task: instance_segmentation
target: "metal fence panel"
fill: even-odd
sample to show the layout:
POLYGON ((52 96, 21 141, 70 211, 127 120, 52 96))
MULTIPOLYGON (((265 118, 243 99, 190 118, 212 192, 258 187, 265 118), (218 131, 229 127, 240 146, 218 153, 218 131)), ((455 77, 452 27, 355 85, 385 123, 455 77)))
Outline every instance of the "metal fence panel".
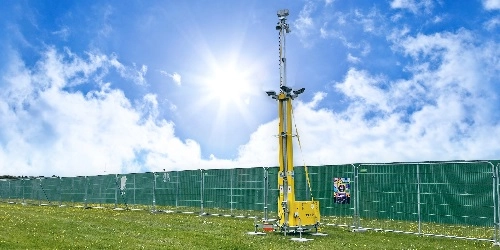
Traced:
POLYGON ((265 184, 264 180, 265 170, 264 168, 241 168, 233 170, 234 176, 233 175, 234 182, 233 197, 233 207, 236 211, 237 215, 254 216, 259 216, 264 217, 264 204, 265 184))
POLYGON ((359 164, 360 210, 363 227, 389 230, 393 230, 429 234, 440 234, 479 238, 489 238, 493 235, 494 217, 494 207, 492 181, 493 167, 488 163, 449 162, 451 163, 413 163, 391 164, 359 164))
POLYGON ((202 204, 201 195, 202 193, 201 188, 201 184, 202 170, 187 170, 178 172, 179 182, 179 193, 178 206, 181 207, 201 208, 202 204))
POLYGON ((119 189, 119 194, 118 201, 119 207, 122 207, 134 209, 138 209, 151 208, 153 201, 153 193, 154 177, 153 173, 134 173, 128 174, 117 175, 117 181, 119 189))
POLYGON ((325 224, 329 224, 345 226, 351 226, 354 222, 354 192, 356 191, 354 187, 354 172, 352 165, 327 165, 325 166, 318 166, 308 167, 308 171, 310 175, 312 188, 312 197, 320 202, 321 223, 325 224), (344 178, 345 180, 349 180, 349 186, 347 190, 349 195, 344 201, 336 200, 334 196, 334 185, 335 178, 344 178))
POLYGON ((278 177, 279 167, 271 167, 269 168, 265 168, 264 174, 265 180, 267 183, 266 196, 263 196, 268 199, 265 201, 268 214, 266 215, 270 218, 277 218, 279 190, 278 179, 278 177))
POLYGON ((157 205, 162 206, 179 207, 179 193, 180 181, 179 174, 180 172, 175 171, 173 172, 163 172, 155 173, 154 184, 154 204, 157 205))
MULTIPOLYGON (((497 242, 500 237, 500 198, 499 161, 486 161, 462 162, 437 162, 335 165, 305 167, 297 166, 294 170, 296 200, 319 200, 322 224, 348 227, 429 234, 451 235, 491 240, 497 242), (306 172, 308 173, 311 189, 309 188, 306 172)), ((169 209, 210 214, 230 214, 234 216, 253 216, 275 219, 277 215, 279 189, 278 184, 278 167, 244 168, 176 171, 152 173, 126 174, 70 177, 28 178, 0 181, 0 201, 26 204, 135 209, 169 209)))
POLYGON ((202 178, 203 178, 203 196, 204 212, 209 214, 232 213, 232 200, 234 179, 232 177, 232 169, 213 169, 211 170, 204 170, 202 178))
POLYGON ((394 230, 411 231, 412 228, 416 228, 414 224, 400 223, 392 223, 395 221, 401 221, 418 222, 417 178, 416 169, 413 165, 363 165, 358 166, 359 192, 359 211, 363 226, 368 228, 385 229, 389 228, 394 230))
POLYGON ((83 188, 87 187, 87 195, 86 193, 87 201, 87 206, 94 207, 116 207, 117 201, 117 190, 116 175, 100 175, 98 176, 91 176, 87 177, 85 182, 83 188))
POLYGON ((39 196, 40 194, 42 204, 51 205, 59 205, 60 201, 60 179, 57 177, 51 177, 47 178, 39 178, 39 196))
POLYGON ((82 176, 77 177, 64 177, 60 178, 60 198, 62 205, 67 206, 76 206, 84 204, 86 205, 86 200, 87 182, 86 177, 82 176))

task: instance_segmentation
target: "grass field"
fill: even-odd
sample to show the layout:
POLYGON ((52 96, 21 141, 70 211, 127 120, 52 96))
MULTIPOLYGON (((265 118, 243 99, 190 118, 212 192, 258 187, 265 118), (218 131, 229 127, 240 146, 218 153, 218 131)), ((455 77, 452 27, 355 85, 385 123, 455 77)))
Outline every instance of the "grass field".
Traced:
POLYGON ((325 227, 321 230, 329 236, 305 236, 315 240, 306 242, 295 242, 290 240, 291 236, 286 236, 276 233, 269 233, 264 236, 253 236, 245 234, 253 229, 254 219, 211 216, 199 216, 194 214, 172 213, 151 213, 147 211, 116 211, 108 209, 87 209, 68 207, 40 206, 0 203, 0 249, 316 249, 479 249, 493 248, 492 242, 442 238, 403 234, 367 231, 362 233, 352 233, 347 228, 333 227, 325 227))

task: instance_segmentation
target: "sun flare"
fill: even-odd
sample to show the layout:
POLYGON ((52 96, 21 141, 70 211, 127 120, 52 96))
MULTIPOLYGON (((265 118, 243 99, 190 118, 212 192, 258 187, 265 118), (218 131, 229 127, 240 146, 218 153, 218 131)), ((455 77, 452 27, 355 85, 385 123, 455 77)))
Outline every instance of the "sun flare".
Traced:
POLYGON ((203 90, 207 96, 212 101, 216 101, 223 105, 232 104, 241 105, 243 102, 248 104, 250 95, 251 83, 248 75, 245 70, 240 69, 234 64, 222 66, 218 65, 211 70, 213 71, 209 73, 203 84, 203 90))

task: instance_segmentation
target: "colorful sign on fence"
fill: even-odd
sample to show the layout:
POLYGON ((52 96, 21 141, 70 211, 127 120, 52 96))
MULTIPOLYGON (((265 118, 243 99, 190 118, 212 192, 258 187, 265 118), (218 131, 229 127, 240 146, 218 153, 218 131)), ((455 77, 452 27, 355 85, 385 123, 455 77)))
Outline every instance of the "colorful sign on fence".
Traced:
POLYGON ((335 203, 342 204, 349 204, 350 202, 350 178, 343 178, 335 177, 333 180, 333 191, 334 199, 335 203))

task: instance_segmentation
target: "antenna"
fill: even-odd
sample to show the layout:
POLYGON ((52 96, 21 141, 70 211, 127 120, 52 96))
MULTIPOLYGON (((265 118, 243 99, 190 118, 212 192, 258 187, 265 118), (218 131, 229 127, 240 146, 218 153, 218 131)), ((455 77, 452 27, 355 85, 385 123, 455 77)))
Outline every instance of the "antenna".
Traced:
POLYGON ((279 20, 276 26, 276 30, 280 31, 279 32, 279 54, 280 76, 280 89, 282 86, 286 86, 286 69, 285 46, 285 34, 291 32, 290 28, 288 23, 286 23, 286 18, 289 14, 289 13, 288 9, 282 9, 284 10, 279 10, 277 14, 279 20))

